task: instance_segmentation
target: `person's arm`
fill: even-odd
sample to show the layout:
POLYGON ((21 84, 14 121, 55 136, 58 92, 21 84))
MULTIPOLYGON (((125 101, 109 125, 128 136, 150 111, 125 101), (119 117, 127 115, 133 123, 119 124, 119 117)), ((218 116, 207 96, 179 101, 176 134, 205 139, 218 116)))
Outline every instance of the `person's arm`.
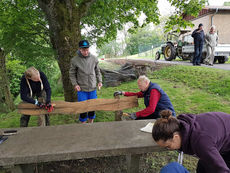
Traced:
POLYGON ((193 39, 194 38, 197 31, 197 29, 195 29, 192 34, 193 39))
POLYGON ((138 98, 142 98, 143 96, 143 92, 139 91, 141 92, 124 92, 124 94, 122 95, 127 96, 138 96, 138 98))
POLYGON ((23 101, 30 103, 35 104, 35 100, 30 97, 27 96, 30 95, 30 90, 29 88, 26 80, 25 77, 22 77, 20 84, 20 96, 23 101))
POLYGON ((150 115, 155 112, 155 110, 159 100, 160 100, 161 95, 159 91, 156 89, 152 89, 150 95, 149 106, 142 110, 138 112, 136 112, 137 119, 139 117, 146 117, 150 115))
POLYGON ((95 71, 97 79, 97 81, 98 83, 102 83, 102 77, 99 66, 98 63, 99 65, 98 61, 96 62, 95 71))
POLYGON ((46 76, 43 72, 40 72, 40 76, 43 84, 44 89, 46 93, 46 104, 50 103, 51 101, 51 90, 50 85, 46 76))
POLYGON ((209 39, 208 35, 206 33, 205 38, 205 42, 209 47, 211 45, 209 39))
POLYGON ((207 172, 212 173, 229 173, 230 171, 222 157, 219 152, 212 138, 206 135, 204 136, 200 135, 197 142, 193 143, 193 145, 195 153, 201 160, 205 165, 204 165, 207 172))
POLYGON ((69 72, 69 77, 71 82, 74 87, 78 85, 76 75, 77 71, 77 67, 75 66, 73 61, 74 61, 73 57, 71 60, 69 72))
POLYGON ((216 35, 216 47, 218 44, 218 40, 219 38, 217 34, 216 35))

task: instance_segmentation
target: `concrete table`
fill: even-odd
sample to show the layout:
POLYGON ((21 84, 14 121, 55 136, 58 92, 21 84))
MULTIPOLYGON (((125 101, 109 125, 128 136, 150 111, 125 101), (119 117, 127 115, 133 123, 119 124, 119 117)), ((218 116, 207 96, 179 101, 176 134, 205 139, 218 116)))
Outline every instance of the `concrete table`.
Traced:
POLYGON ((139 166, 139 160, 140 154, 152 152, 160 150, 152 138, 150 133, 141 132, 140 129, 149 123, 155 120, 137 120, 135 121, 101 122, 90 124, 76 124, 52 126, 40 127, 19 128, 17 134, 11 136, 0 145, 0 166, 5 166, 25 164, 39 163, 44 162, 57 161, 81 159, 88 158, 112 156, 127 155, 128 167, 128 172, 138 172, 139 166))

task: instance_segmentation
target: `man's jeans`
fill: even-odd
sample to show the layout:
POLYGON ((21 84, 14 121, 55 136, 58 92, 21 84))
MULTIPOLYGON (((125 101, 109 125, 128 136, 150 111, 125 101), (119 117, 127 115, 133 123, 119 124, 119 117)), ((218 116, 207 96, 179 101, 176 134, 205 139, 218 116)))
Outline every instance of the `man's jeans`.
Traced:
POLYGON ((193 65, 199 65, 201 61, 202 56, 203 42, 196 42, 194 46, 194 49, 195 53, 194 54, 193 65))

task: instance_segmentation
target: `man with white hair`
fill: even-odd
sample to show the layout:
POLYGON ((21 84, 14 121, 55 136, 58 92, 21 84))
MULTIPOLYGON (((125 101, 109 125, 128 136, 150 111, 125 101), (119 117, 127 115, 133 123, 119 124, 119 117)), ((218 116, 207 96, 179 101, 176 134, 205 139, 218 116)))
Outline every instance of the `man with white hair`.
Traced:
POLYGON ((156 119, 160 117, 159 115, 160 111, 168 109, 172 112, 173 116, 176 116, 175 111, 171 102, 167 94, 162 90, 158 84, 154 83, 151 82, 145 75, 139 77, 137 82, 138 86, 138 88, 142 91, 138 92, 134 93, 135 92, 130 92, 118 91, 114 92, 114 96, 120 95, 129 96, 138 96, 138 98, 144 97, 144 103, 146 107, 146 108, 140 111, 133 113, 129 114, 130 118, 133 119, 156 119))
POLYGON ((215 25, 211 26, 209 33, 208 32, 205 36, 205 39, 207 51, 207 55, 204 61, 205 64, 208 65, 213 66, 214 58, 215 46, 217 46, 218 39, 218 35, 215 32, 215 26, 213 26, 215 25))

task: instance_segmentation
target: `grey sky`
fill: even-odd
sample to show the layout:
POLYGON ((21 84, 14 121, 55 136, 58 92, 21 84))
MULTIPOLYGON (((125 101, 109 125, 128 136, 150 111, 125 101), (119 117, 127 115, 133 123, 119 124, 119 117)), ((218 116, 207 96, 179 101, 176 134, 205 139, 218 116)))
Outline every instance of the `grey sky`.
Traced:
MULTIPOLYGON (((171 13, 173 13, 174 8, 170 6, 170 3, 166 0, 159 0, 158 5, 158 7, 160 11, 161 15, 167 15, 171 13)), ((230 0, 207 0, 209 1, 209 5, 212 6, 221 6, 225 3, 223 2, 230 2, 230 0)))

